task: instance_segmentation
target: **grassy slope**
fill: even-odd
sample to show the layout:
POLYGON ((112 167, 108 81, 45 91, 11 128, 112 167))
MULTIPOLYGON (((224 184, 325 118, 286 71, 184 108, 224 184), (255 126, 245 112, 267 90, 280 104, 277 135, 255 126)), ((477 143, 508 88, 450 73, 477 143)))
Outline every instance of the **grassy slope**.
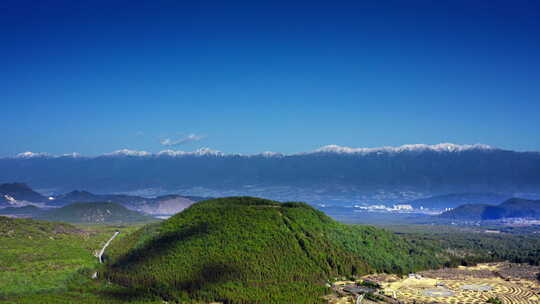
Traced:
POLYGON ((231 303, 316 303, 325 292, 324 281, 336 276, 362 274, 373 271, 382 271, 402 273, 440 264, 436 258, 393 234, 372 227, 350 226, 335 222, 321 212, 301 203, 280 203, 254 198, 243 197, 211 200, 196 204, 159 225, 147 227, 113 244, 108 252, 110 260, 110 267, 107 275, 112 281, 156 294, 165 299, 182 300, 190 299, 227 301, 231 303))
POLYGON ((103 227, 81 228, 68 224, 25 219, 15 219, 0 217, 0 303, 124 303, 121 299, 127 298, 121 294, 126 293, 125 289, 107 285, 102 282, 90 280, 91 268, 98 268, 97 258, 93 255, 94 251, 101 247, 117 228, 121 230, 120 238, 134 228, 103 227))
POLYGON ((156 221, 153 217, 147 216, 135 211, 130 210, 121 205, 114 203, 105 202, 103 203, 75 203, 43 213, 36 218, 43 220, 58 221, 63 221, 72 223, 105 224, 140 223, 156 221))
POLYGON ((110 232, 90 233, 68 224, 47 222, 25 219, 11 219, 0 216, 0 295, 37 292, 47 290, 65 288, 65 284, 73 272, 83 267, 94 266, 96 259, 91 253, 106 239, 110 232))

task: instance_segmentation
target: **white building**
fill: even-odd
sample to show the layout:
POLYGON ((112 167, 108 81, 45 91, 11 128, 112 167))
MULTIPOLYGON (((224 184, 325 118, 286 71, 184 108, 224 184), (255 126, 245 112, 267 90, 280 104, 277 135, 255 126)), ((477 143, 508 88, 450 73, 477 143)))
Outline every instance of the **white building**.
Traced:
POLYGON ((412 211, 413 209, 413 207, 411 205, 407 204, 397 204, 393 206, 393 210, 412 211))

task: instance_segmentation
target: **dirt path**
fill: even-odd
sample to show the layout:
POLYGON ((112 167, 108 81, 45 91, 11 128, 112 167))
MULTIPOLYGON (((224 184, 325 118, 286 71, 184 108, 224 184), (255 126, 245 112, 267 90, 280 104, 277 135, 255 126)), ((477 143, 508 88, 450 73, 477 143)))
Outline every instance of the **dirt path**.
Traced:
POLYGON ((106 248, 109 246, 112 241, 119 233, 118 231, 114 233, 112 237, 108 240, 99 253, 98 258, 100 263, 103 263, 102 257, 104 253, 106 248))

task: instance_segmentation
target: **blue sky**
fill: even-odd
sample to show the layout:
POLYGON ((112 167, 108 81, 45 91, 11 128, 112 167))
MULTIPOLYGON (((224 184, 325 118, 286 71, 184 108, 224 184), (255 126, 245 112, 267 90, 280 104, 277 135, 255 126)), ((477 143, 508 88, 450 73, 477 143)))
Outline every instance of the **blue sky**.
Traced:
POLYGON ((0 96, 2 109, 0 157, 28 151, 58 154, 74 152, 93 155, 124 148, 152 151, 167 149, 192 150, 203 146, 227 152, 252 153, 270 150, 288 153, 311 150, 329 144, 357 147, 370 147, 419 143, 483 143, 514 150, 540 150, 540 1, 473 1, 87 1, 1 1, 0 6, 0 96))

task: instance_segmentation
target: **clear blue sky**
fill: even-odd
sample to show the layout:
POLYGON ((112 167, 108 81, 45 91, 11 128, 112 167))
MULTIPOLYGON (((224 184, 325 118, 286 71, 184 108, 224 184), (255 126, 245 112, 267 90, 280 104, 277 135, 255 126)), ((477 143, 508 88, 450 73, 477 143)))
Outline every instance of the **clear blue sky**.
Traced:
POLYGON ((227 152, 254 153, 269 150, 289 153, 310 150, 329 144, 363 147, 417 143, 483 143, 514 150, 540 150, 540 1, 378 1, 17 1, 0 1, 0 96, 2 117, 0 121, 0 157, 26 151, 60 153, 78 152, 93 155, 124 148, 152 151, 167 149, 192 150, 203 146, 227 152))

